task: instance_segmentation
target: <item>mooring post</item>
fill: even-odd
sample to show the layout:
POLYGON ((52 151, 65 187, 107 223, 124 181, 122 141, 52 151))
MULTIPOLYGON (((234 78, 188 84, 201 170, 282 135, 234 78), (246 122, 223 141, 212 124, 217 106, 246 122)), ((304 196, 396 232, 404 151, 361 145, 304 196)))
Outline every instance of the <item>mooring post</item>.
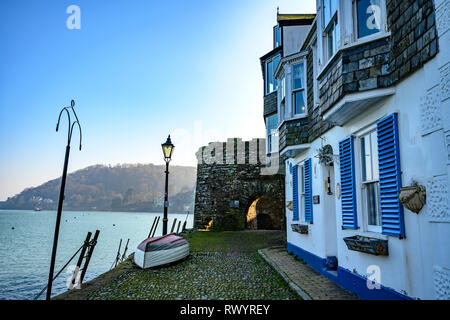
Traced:
POLYGON ((82 283, 85 275, 91 258, 95 247, 97 243, 98 238, 100 231, 101 230, 96 230, 93 240, 90 242, 90 246, 88 251, 84 266, 81 273, 80 278, 80 286, 82 283))
POLYGON ((124 261, 125 257, 128 247, 128 246, 130 239, 128 239, 126 245, 122 256, 121 261, 124 261))
POLYGON ((158 223, 159 225, 160 217, 159 215, 155 226, 155 227, 153 231, 153 233, 151 237, 154 237, 155 233, 157 229, 158 223))
POLYGON ((154 227, 157 219, 157 217, 155 217, 151 228, 149 233, 148 238, 150 238, 154 227))
POLYGON ((184 224, 183 225, 182 232, 186 229, 187 219, 189 215, 189 211, 187 211, 187 213, 184 224))
POLYGON ((115 261, 114 266, 115 268, 117 265, 118 261, 120 257, 120 252, 122 241, 122 239, 120 239, 119 247, 118 250, 115 261))
POLYGON ((70 280, 69 290, 72 290, 75 284, 76 278, 78 274, 87 249, 90 245, 89 243, 92 233, 90 232, 88 232, 81 252, 74 271, 71 281, 70 280))
POLYGON ((171 232, 169 233, 173 233, 175 225, 176 225, 177 218, 175 218, 172 225, 171 232))

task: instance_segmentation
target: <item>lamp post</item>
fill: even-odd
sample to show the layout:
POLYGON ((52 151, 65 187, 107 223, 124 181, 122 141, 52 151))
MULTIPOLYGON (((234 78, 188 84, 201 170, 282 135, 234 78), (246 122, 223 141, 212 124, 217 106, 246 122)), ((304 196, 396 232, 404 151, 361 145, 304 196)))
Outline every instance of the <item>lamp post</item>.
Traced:
POLYGON ((171 141, 170 135, 169 135, 166 142, 162 144, 162 148, 164 156, 164 159, 166 163, 166 169, 165 174, 166 172, 165 183, 164 208, 163 227, 163 235, 167 235, 168 213, 168 205, 169 207, 168 198, 168 183, 169 167, 169 163, 171 160, 172 153, 174 148, 174 146, 171 141))

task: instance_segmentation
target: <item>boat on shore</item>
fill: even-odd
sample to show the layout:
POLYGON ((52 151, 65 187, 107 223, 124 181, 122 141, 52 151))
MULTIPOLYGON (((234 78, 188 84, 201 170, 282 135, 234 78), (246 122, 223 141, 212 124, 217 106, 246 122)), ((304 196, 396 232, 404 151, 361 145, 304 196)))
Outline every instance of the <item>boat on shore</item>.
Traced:
POLYGON ((167 235, 148 238, 141 242, 136 249, 134 256, 134 260, 135 264, 144 269, 172 263, 185 258, 189 255, 189 244, 187 240, 173 233, 167 235))

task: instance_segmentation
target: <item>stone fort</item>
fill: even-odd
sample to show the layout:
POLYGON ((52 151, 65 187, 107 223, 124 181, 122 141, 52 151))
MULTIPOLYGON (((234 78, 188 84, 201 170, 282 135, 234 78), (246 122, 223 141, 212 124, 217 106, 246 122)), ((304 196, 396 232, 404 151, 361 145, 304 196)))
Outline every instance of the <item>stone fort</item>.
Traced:
POLYGON ((284 176, 279 173, 284 170, 280 167, 278 157, 275 164, 268 166, 266 156, 266 139, 253 139, 249 141, 243 141, 239 138, 231 138, 224 142, 212 142, 200 148, 196 154, 198 162, 195 201, 194 227, 199 229, 228 230, 261 229, 284 230, 284 176))

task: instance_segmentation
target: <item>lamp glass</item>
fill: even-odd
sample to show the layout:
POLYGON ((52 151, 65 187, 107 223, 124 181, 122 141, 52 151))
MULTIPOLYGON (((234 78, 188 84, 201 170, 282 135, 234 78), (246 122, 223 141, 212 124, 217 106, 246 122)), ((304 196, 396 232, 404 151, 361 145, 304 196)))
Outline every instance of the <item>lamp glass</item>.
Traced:
POLYGON ((165 159, 169 159, 170 160, 174 147, 174 146, 171 141, 170 136, 169 136, 167 140, 163 145, 162 143, 162 148, 165 159))

